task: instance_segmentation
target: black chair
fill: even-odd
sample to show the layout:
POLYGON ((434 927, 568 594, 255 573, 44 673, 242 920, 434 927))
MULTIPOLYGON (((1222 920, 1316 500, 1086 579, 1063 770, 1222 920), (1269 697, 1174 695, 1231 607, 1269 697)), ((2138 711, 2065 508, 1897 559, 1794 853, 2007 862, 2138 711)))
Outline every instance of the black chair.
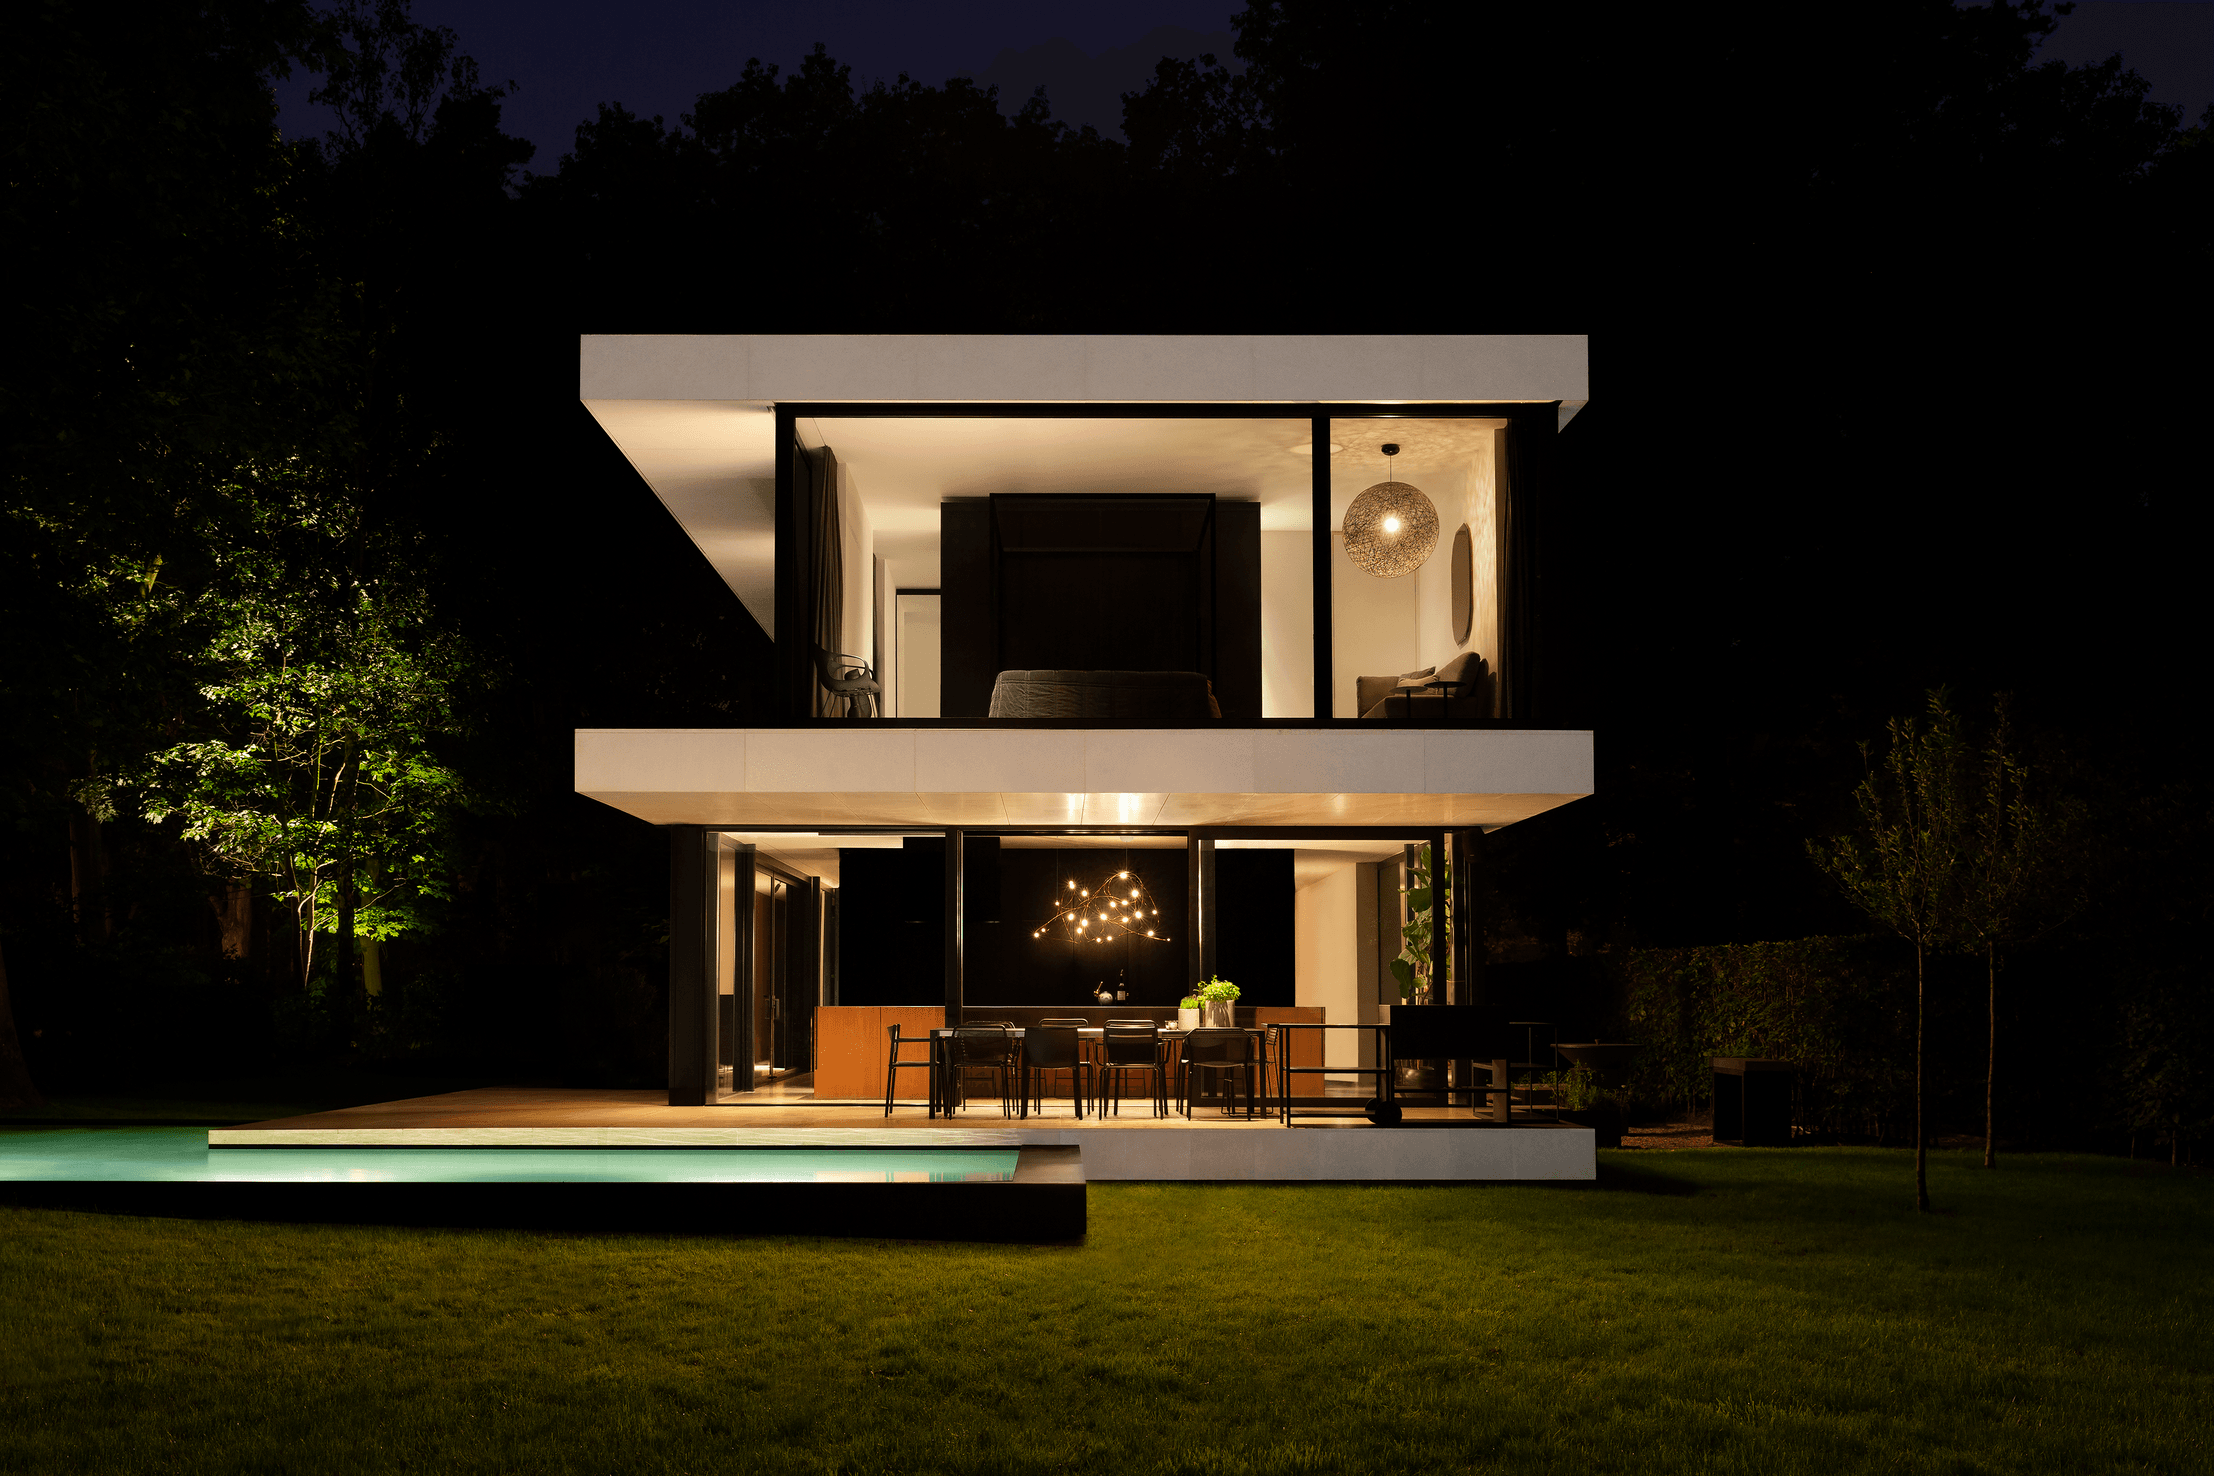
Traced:
POLYGON ((996 1076, 1003 1116, 1009 1115, 1012 1109, 1015 1062, 1014 1037, 1007 1028, 984 1025, 965 1025, 954 1030, 947 1043, 951 1061, 948 1112, 965 1098, 961 1085, 971 1071, 987 1071, 996 1076))
POLYGON ((1076 1117, 1082 1118, 1088 1064, 1083 1058, 1080 1045, 1081 1038, 1076 1027, 1042 1025, 1026 1028, 1022 1043, 1022 1115, 1027 1118, 1034 1098, 1042 1115, 1046 1075, 1063 1071, 1070 1073, 1072 1109, 1076 1117))
POLYGON ((846 705, 845 717, 864 718, 875 716, 881 696, 881 687, 866 659, 851 654, 830 652, 817 644, 814 649, 818 681, 834 702, 842 700, 846 705))
POLYGON ((1492 1072, 1493 1080, 1487 1087, 1466 1083, 1444 1089, 1448 1109, 1455 1093, 1468 1092, 1473 1111, 1479 1111, 1485 1097, 1505 1095, 1511 1118, 1511 1072, 1497 1067, 1512 1060, 1516 1044, 1504 1010, 1476 1005, 1393 1005, 1387 1035, 1392 1064, 1408 1060, 1469 1061, 1492 1072))
POLYGON ((1108 1082, 1111 1075, 1115 1081, 1114 1110, 1119 1118, 1119 1105, 1129 1072, 1147 1072, 1156 1116, 1167 1116, 1167 1070, 1157 1026, 1151 1021, 1135 1026, 1110 1022, 1103 1034, 1101 1056, 1094 1073, 1096 1115, 1106 1112, 1108 1082))
POLYGON ((929 1070, 933 1064, 927 1053, 931 1042, 928 1035, 903 1037, 900 1025, 896 1023, 887 1027, 890 1047, 885 1092, 885 1116, 889 1117, 893 1111, 897 1070, 904 1068, 929 1070), (919 1045, 925 1047, 926 1055, 921 1059, 903 1059, 900 1053, 903 1045, 919 1045))
POLYGON ((1225 1085, 1223 1095, 1226 1113, 1231 1111, 1242 1087, 1245 1103, 1245 1117, 1254 1116, 1255 1100, 1253 1076, 1257 1066, 1254 1037, 1246 1031, 1216 1027, 1195 1029, 1183 1039, 1179 1068, 1179 1093, 1185 1117, 1191 1117, 1195 1072, 1201 1094, 1219 1077, 1225 1085))
MULTIPOLYGON (((1093 1028, 1092 1023, 1089 1019, 1070 1017, 1044 1018, 1037 1022, 1041 1026, 1052 1028, 1071 1028, 1081 1030, 1093 1028)), ((1087 1063, 1096 1063, 1097 1057, 1089 1043, 1080 1037, 1080 1054, 1087 1063)))

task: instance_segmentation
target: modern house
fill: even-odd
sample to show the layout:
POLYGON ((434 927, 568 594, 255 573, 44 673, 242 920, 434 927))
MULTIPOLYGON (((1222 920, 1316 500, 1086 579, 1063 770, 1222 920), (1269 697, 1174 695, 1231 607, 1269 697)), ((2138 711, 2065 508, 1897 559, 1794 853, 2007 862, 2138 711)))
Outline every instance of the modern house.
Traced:
MULTIPOLYGON (((889 1038, 974 1020, 1170 1018, 1196 980, 1234 979, 1240 1025, 1381 1025, 1405 1002, 1391 962, 1404 958, 1430 1005, 1483 1006, 1485 962, 1465 894, 1421 952, 1405 947, 1429 858, 1452 857, 1463 894, 1487 834, 1593 792, 1593 734, 1547 727, 1540 533, 1554 489, 1557 439, 1588 398, 1582 336, 735 336, 590 336, 581 343, 580 398, 774 642, 780 714, 748 729, 578 731, 575 788, 669 834, 672 914, 668 1102, 686 1106, 806 1101, 881 1122, 889 1038)), ((1316 1099, 1377 1094, 1378 1030, 1272 1033, 1282 1060, 1321 1068, 1296 1089, 1316 1099)), ((1566 1159, 1557 1133, 1540 1176, 1589 1175, 1589 1133, 1566 1159)), ((923 1117, 922 1087, 906 1079, 897 1115, 923 1117)), ((1305 1136, 1354 1141, 1368 1125, 1305 1136)))

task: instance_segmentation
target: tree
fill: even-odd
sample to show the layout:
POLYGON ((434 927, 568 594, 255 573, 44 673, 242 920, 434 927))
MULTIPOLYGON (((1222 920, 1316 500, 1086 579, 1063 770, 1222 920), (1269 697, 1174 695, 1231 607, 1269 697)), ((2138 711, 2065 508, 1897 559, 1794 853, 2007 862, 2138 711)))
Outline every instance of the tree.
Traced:
POLYGON ((1389 969, 1398 983, 1402 1001, 1433 1002, 1441 993, 1432 977, 1432 941, 1442 915, 1448 928, 1451 888, 1449 864, 1438 866, 1439 875, 1433 886, 1431 847, 1425 845, 1415 848, 1415 858, 1408 869, 1408 886, 1401 890, 1407 901, 1408 917, 1401 929, 1403 952, 1390 962, 1389 969), (1447 898, 1444 910, 1433 905, 1438 898, 1447 898))
POLYGON ((1973 833, 1970 752, 1943 690, 1929 693, 1926 728, 1909 717, 1888 723, 1889 748, 1854 792, 1858 828, 1832 840, 1808 842, 1809 855, 1871 919, 1913 944, 1916 962, 1914 1051, 1915 1195, 1917 1210, 1927 1212, 1925 1089, 1926 962, 1929 953, 1953 947, 1962 936, 1964 899, 1973 833))
POLYGON ((1965 942, 1985 952, 1987 968, 1987 1040, 1984 1165, 1995 1167, 1995 1095, 1997 1015, 1997 965, 2000 949, 2028 943, 2067 923, 2083 905, 2079 869, 2072 864, 2078 809, 2064 797, 2039 793, 2031 766, 2017 744, 2007 696, 1995 700, 1993 725, 1976 758, 1978 772, 1968 839, 1961 926, 1965 942))
POLYGON ((432 627, 427 602, 388 553, 379 572, 362 574, 352 559, 332 558, 308 578, 316 537, 343 550, 359 531, 346 505, 320 507, 303 495, 292 512, 312 534, 235 555, 222 584, 202 598, 213 612, 204 696, 214 731, 154 752, 131 778, 149 820, 178 819, 183 839, 202 848, 218 872, 263 882, 292 912, 300 944, 296 973, 303 989, 312 983, 318 933, 337 937, 336 1001, 341 1021, 353 1014, 356 942, 367 943, 374 977, 375 945, 421 924, 421 903, 444 894, 448 870, 440 843, 446 817, 463 796, 460 780, 437 756, 439 741, 459 731, 454 691, 462 671, 473 669, 459 643, 432 627))

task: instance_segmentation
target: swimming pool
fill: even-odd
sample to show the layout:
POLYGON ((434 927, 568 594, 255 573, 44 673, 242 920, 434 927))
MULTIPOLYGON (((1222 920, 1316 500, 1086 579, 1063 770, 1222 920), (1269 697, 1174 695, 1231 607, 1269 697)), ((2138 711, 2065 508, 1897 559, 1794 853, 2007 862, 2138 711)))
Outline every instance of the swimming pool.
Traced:
POLYGON ((1010 1183, 1015 1179, 1019 1148, 475 1148, 209 1148, 204 1128, 0 1128, 0 1180, 96 1183, 673 1183, 1010 1183))

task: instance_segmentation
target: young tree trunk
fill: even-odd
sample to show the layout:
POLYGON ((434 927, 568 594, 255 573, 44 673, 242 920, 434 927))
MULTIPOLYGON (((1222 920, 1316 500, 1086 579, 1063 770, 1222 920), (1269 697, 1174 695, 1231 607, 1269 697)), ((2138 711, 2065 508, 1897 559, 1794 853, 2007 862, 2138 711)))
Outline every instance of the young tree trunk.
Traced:
MULTIPOLYGON (((359 946, 364 999, 372 1009, 382 993, 381 943, 373 937, 364 937, 359 946)), ((368 890, 373 898, 382 896, 384 877, 380 862, 372 856, 367 863, 368 890)))
POLYGON ((0 943, 0 1106, 24 1108, 32 1108, 44 1105, 44 1099, 35 1086, 23 1056, 13 1014, 4 951, 4 943, 0 943))
POLYGON ((1915 1099, 1914 1122, 1915 1146, 1915 1194, 1917 1211, 1925 1213, 1930 1209, 1926 1183, 1926 1135, 1924 1097, 1924 1035, 1925 951, 1921 941, 1916 941, 1917 999, 1915 1033, 1915 1099))
POLYGON ((354 804, 357 792, 356 779, 355 745, 348 741, 343 762, 347 785, 338 873, 335 1007, 334 1011, 341 1048, 350 1048, 359 992, 358 951, 355 939, 354 834, 354 804))
POLYGON ((1988 996, 1987 1070, 1986 1083, 1986 1124, 1984 1148, 1984 1167, 1995 1167, 1994 1094, 1996 1047, 1996 986, 1995 943, 1987 942, 1988 996))
POLYGON ((105 866, 100 823, 76 801, 66 801, 67 827, 70 857, 72 903, 79 942, 87 944, 104 939, 107 933, 107 911, 105 901, 105 866))

